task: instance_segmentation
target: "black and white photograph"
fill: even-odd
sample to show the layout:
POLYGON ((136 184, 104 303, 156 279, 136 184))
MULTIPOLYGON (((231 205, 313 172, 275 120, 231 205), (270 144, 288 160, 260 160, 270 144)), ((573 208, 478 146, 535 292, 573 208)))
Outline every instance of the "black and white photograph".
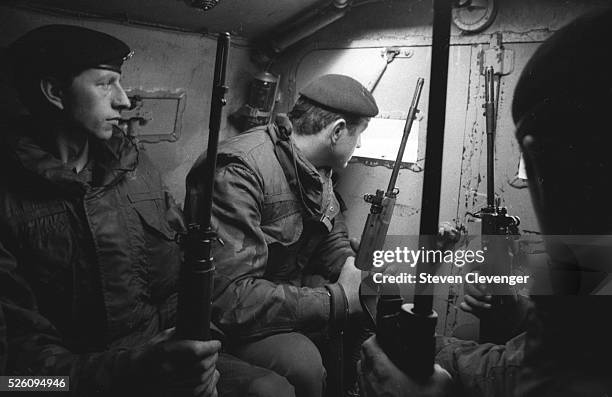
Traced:
POLYGON ((607 202, 612 189, 612 3, 608 0, 5 0, 0 5, 0 395, 113 397, 612 397, 612 258, 612 212, 607 202))

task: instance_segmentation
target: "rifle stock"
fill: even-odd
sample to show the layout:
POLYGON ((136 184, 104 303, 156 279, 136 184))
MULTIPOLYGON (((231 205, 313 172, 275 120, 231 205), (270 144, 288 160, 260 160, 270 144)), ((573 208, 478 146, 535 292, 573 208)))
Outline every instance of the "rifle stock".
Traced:
POLYGON ((366 271, 371 271, 374 252, 383 248, 391 219, 393 215, 396 198, 395 196, 384 196, 383 190, 377 190, 376 195, 365 195, 364 200, 372 204, 361 237, 359 250, 355 262, 356 267, 361 270, 366 271))

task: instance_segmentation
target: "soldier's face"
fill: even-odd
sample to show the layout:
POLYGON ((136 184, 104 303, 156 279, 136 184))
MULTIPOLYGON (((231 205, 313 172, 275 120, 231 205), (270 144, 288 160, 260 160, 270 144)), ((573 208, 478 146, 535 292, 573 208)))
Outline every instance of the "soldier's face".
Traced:
POLYGON ((130 102, 120 83, 121 75, 114 71, 99 69, 87 69, 75 77, 65 91, 64 102, 65 110, 70 120, 74 123, 76 127, 101 140, 107 140, 112 136, 113 126, 117 126, 123 109, 129 108, 130 102))
POLYGON ((361 141, 361 133, 367 128, 368 120, 365 120, 351 130, 345 128, 341 133, 338 140, 334 146, 332 151, 333 157, 333 163, 332 168, 337 169, 342 169, 346 167, 354 152, 357 147, 360 147, 361 141))

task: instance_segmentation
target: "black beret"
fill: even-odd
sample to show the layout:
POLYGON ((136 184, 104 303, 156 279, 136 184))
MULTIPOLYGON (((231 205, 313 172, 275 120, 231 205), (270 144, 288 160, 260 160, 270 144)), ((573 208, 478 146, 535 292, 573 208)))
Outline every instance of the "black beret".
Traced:
POLYGON ((15 41, 9 48, 9 58, 17 72, 25 72, 37 75, 47 73, 51 75, 64 74, 76 74, 88 68, 98 68, 107 69, 119 72, 123 61, 131 56, 132 52, 126 43, 108 34, 73 25, 46 25, 30 31, 15 41))
POLYGON ((364 117, 372 117, 377 115, 379 111, 375 100, 371 94, 364 86, 354 79, 345 75, 329 74, 321 77, 311 82, 304 88, 300 92, 301 95, 315 102, 333 110, 364 117))
MULTIPOLYGON (((612 51, 610 51, 610 38, 612 38, 612 7, 589 13, 576 19, 556 32, 538 48, 523 70, 514 92, 512 111, 514 122, 518 123, 524 115, 529 114, 539 105, 550 103, 550 104, 574 107, 574 113, 582 107, 591 107, 596 104, 610 101, 612 89, 612 75, 609 70, 612 65, 612 51)), ((585 117, 583 112, 579 117, 585 117)), ((567 117, 574 115, 566 113, 567 117)))

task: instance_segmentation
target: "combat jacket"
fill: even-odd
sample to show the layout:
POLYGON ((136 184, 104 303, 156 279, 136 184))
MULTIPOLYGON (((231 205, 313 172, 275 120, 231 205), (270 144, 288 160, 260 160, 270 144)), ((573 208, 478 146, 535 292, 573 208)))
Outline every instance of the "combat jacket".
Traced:
MULTIPOLYGON (((216 176, 214 182, 213 225, 218 233, 219 240, 214 249, 215 272, 212 320, 233 340, 245 341, 286 331, 314 332, 326 329, 330 322, 330 303, 340 308, 336 295, 341 294, 346 308, 346 298, 339 284, 332 284, 336 289, 328 289, 323 285, 335 282, 347 257, 353 256, 338 200, 333 190, 331 172, 319 172, 290 141, 291 125, 287 118, 279 118, 275 124, 258 128, 221 143, 218 151, 216 176), (282 146, 286 158, 279 160, 278 151, 282 146)), ((191 173, 198 170, 197 163, 191 173)))
POLYGON ((90 162, 78 175, 45 148, 45 128, 28 120, 13 128, 5 129, 1 157, 3 173, 0 180, 0 301, 6 322, 9 349, 7 371, 12 374, 29 375, 70 375, 70 390, 78 395, 118 394, 102 388, 112 386, 111 378, 116 377, 127 348, 138 346, 175 322, 176 284, 180 253, 166 215, 174 213, 171 198, 163 188, 160 176, 145 155, 137 149, 136 144, 117 130, 110 141, 90 144, 90 162))

